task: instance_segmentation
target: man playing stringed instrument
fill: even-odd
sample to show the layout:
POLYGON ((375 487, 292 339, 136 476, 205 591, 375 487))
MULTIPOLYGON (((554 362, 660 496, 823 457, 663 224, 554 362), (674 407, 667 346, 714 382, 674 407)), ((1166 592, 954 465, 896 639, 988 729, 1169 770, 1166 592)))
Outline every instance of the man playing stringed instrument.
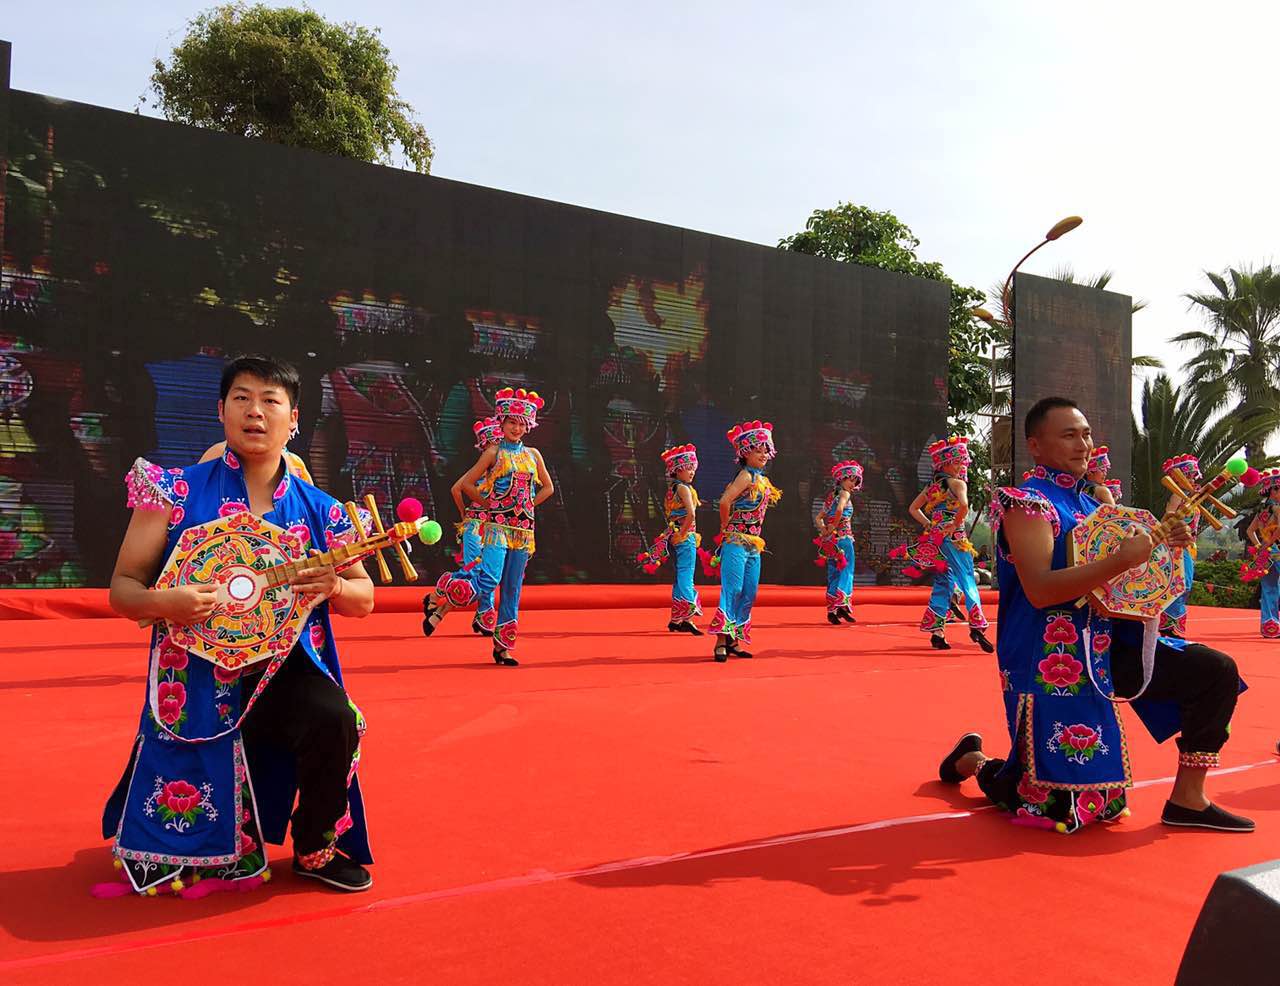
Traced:
MULTIPOLYGON (((1178 733, 1178 772, 1162 815, 1163 824, 1235 832, 1252 832, 1255 823, 1212 804, 1204 793, 1207 771, 1217 766, 1241 685, 1231 657, 1204 645, 1173 638, 1159 637, 1152 676, 1144 683, 1141 624, 1131 620, 1112 621, 1075 602, 1128 570, 1145 566, 1156 544, 1148 533, 1135 533, 1105 557, 1074 566, 1068 565, 1068 533, 1099 506, 1084 490, 1093 441, 1088 421, 1072 400, 1048 397, 1036 404, 1026 416, 1025 433, 1036 467, 1020 487, 999 489, 992 509, 999 572, 1000 599, 997 650, 1012 752, 1006 761, 985 756, 979 734, 965 734, 942 762, 939 779, 953 784, 975 775, 985 795, 1023 824, 1070 833, 1094 821, 1110 821, 1127 813, 1126 790, 1133 785, 1124 731, 1113 704, 1122 696, 1134 696, 1134 709, 1158 742, 1178 733)), ((1171 520, 1166 544, 1177 549, 1191 542, 1186 524, 1171 520)))
POLYGON ((291 812, 295 872, 348 892, 368 889, 370 855, 356 770, 364 718, 346 696, 329 619, 330 611, 361 618, 373 610, 373 586, 359 562, 339 572, 326 563, 303 568, 287 581, 294 593, 320 597, 293 644, 242 671, 229 671, 175 643, 173 631, 203 622, 215 612, 215 591, 212 584, 151 588, 183 532, 215 519, 253 514, 275 525, 313 553, 361 537, 339 502, 291 473, 282 452, 298 416, 299 377, 293 366, 265 357, 240 357, 224 368, 218 410, 228 445, 219 458, 183 469, 164 469, 139 458, 126 480, 133 513, 111 581, 112 609, 126 618, 153 623, 147 699, 127 769, 104 811, 103 835, 114 840, 114 856, 133 890, 199 896, 214 889, 249 886, 269 878, 264 842, 282 843, 291 812))

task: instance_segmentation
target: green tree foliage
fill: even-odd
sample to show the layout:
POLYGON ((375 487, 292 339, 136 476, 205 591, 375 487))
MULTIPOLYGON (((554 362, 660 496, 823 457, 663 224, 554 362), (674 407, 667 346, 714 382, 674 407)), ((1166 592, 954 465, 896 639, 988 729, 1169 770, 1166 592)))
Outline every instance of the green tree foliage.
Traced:
POLYGON ((890 212, 844 202, 833 208, 814 210, 805 224, 804 230, 780 240, 781 249, 913 275, 945 283, 950 287, 948 391, 950 424, 960 433, 974 434, 974 419, 985 412, 991 404, 990 349, 1000 329, 975 317, 972 310, 984 300, 984 294, 975 287, 960 285, 948 276, 940 263, 920 260, 916 252, 920 242, 908 226, 890 212))
POLYGON ((1280 272, 1269 265, 1256 269, 1229 269, 1225 275, 1205 272, 1214 291, 1186 295, 1189 302, 1209 318, 1208 329, 1183 333, 1172 340, 1193 347, 1197 354, 1186 364, 1188 386, 1213 410, 1224 408, 1233 398, 1239 405, 1234 414, 1257 418, 1273 423, 1270 429, 1258 432, 1248 443, 1251 460, 1260 456, 1267 437, 1272 433, 1280 400, 1280 272))
POLYGON ((191 20, 187 33, 166 62, 156 59, 150 81, 151 101, 168 120, 375 163, 397 164, 396 147, 405 162, 420 173, 430 172, 433 144, 393 86, 398 71, 375 31, 351 23, 333 24, 308 9, 230 4, 209 9, 191 20))
MULTIPOLYGON (((1246 416, 1235 414, 1218 415, 1211 401, 1202 400, 1194 391, 1176 389, 1168 376, 1162 372, 1144 383, 1141 401, 1141 420, 1133 419, 1133 490, 1125 490, 1125 502, 1162 516, 1170 494, 1161 484, 1163 462, 1177 454, 1190 453, 1200 458, 1205 474, 1218 469, 1242 447, 1258 442, 1277 425, 1275 409, 1246 416)), ((1262 467, 1266 462, 1251 462, 1262 467)))

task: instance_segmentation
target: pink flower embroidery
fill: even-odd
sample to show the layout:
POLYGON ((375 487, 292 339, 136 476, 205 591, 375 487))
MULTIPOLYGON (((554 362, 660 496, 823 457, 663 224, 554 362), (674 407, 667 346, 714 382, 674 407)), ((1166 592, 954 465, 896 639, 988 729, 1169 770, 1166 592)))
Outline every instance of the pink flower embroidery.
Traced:
POLYGON ((219 510, 219 517, 227 517, 239 513, 248 511, 247 505, 240 501, 229 501, 221 506, 219 510))
POLYGON ((317 624, 313 624, 309 631, 311 643, 314 649, 318 652, 323 650, 326 641, 324 628, 317 624))
POLYGON ((1037 805, 1043 805, 1048 801, 1052 789, 1031 783, 1028 775, 1024 774, 1017 787, 1017 792, 1025 803, 1037 805))
POLYGON ((240 855, 244 856, 254 851, 257 847, 257 843, 247 833, 241 832, 240 851, 240 855))
POLYGON ((179 506, 175 506, 171 511, 169 521, 169 525, 173 527, 179 526, 183 521, 185 517, 185 511, 183 507, 179 506))
POLYGON ((1092 640, 1092 648, 1095 653, 1104 653, 1110 649, 1111 643, 1111 636, 1105 633, 1099 633, 1094 636, 1092 640))
POLYGON ((161 646, 159 656, 159 667, 163 669, 183 670, 189 665, 186 650, 167 640, 161 646))
POLYGON ((226 669, 220 665, 214 664, 214 675, 216 680, 223 684, 230 684, 236 682, 242 673, 242 669, 226 669))
POLYGON ((274 500, 278 500, 284 497, 288 489, 289 481, 287 472, 286 475, 281 481, 274 492, 273 497, 274 500))
POLYGON ((1080 752, 1085 752, 1096 746, 1101 738, 1097 730, 1083 724, 1076 724, 1063 728, 1060 738, 1060 744, 1063 749, 1069 749, 1080 752))
POLYGON ((1038 668, 1045 684, 1058 688, 1067 688, 1077 684, 1081 679, 1083 664, 1067 653, 1055 653, 1047 657, 1039 663, 1038 668))
POLYGON ((1064 616, 1059 616, 1050 620, 1043 637, 1044 642, 1058 644, 1074 644, 1078 639, 1078 634, 1071 620, 1064 616))
POLYGON ((157 693, 158 699, 157 703, 161 720, 168 725, 173 725, 180 720, 186 699, 185 686, 180 682, 162 682, 158 684, 157 693))
POLYGON ((189 483, 184 479, 179 479, 174 481, 173 488, 175 495, 179 497, 186 497, 189 493, 189 483))
POLYGON ((156 798, 157 804, 167 808, 175 814, 185 814, 199 807, 202 800, 200 791, 185 780, 175 780, 165 784, 161 792, 156 798))
POLYGON ((335 503, 329 508, 329 518, 331 522, 336 522, 341 520, 344 515, 343 511, 340 505, 335 503))
POLYGON ((1101 791, 1094 790, 1082 792, 1077 796, 1076 803, 1077 815, 1082 822, 1092 821, 1105 807, 1107 803, 1101 791))
POLYGON ((224 457, 225 464, 234 469, 239 469, 240 465, 237 458, 228 448, 224 457))

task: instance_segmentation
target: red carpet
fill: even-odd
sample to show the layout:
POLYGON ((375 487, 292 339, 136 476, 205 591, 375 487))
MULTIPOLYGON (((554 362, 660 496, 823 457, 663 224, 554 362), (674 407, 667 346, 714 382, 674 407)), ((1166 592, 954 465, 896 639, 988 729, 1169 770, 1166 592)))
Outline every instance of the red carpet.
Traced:
MULTIPOLYGON (((1181 832, 1158 825, 1164 782, 1136 790, 1130 820, 1067 837, 1016 827, 984 806, 972 781, 957 791, 932 781, 940 755, 963 729, 979 727, 997 752, 1004 748, 994 662, 953 631, 954 651, 933 652, 915 628, 915 605, 859 605, 860 626, 833 628, 822 622, 821 590, 810 589, 808 608, 783 595, 757 612, 756 659, 715 665, 708 640, 666 634, 663 609, 530 609, 522 623, 521 669, 497 669, 461 618, 425 641, 411 612, 338 623, 350 688, 371 723, 362 769, 377 859, 373 892, 348 898, 302 885, 288 873, 287 850, 276 850, 275 881, 262 891, 202 900, 89 898, 88 887, 111 876, 108 848, 95 836, 102 800, 121 770, 143 697, 144 632, 122 620, 32 619, 0 623, 0 712, 9 772, 0 860, 0 981, 7 983, 128 983, 171 978, 390 983, 979 983, 1029 980, 1169 984, 1205 893, 1217 872, 1280 856, 1280 763, 1270 755, 1280 731, 1279 646, 1258 639, 1256 612, 1193 610, 1192 632, 1235 655, 1249 681, 1224 759, 1239 770, 1211 782, 1222 805, 1256 817, 1260 831, 1250 836, 1181 832)), ((1151 781, 1173 773, 1172 747, 1156 748, 1129 716, 1135 773, 1151 781)), ((578 586, 569 599, 602 601, 578 586)))

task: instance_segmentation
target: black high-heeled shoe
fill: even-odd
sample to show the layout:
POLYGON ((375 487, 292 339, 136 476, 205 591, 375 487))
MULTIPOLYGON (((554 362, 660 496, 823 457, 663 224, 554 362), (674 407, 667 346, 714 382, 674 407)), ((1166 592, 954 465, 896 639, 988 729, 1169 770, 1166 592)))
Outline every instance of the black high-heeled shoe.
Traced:
POLYGON ((728 659, 728 648, 724 645, 718 645, 714 648, 713 655, 714 660, 718 663, 726 663, 728 659))
POLYGON ((474 634, 492 638, 493 636, 493 632, 483 627, 477 616, 472 622, 471 626, 474 634))
POLYGON ((971 641, 976 642, 985 653, 993 653, 995 649, 993 644, 987 638, 983 632, 979 629, 971 628, 969 634, 971 641))
POLYGON ((838 616, 845 622, 852 625, 858 622, 856 618, 852 614, 850 610, 846 607, 838 611, 838 616))
POLYGON ((520 664, 516 659, 510 656, 508 651, 496 645, 495 645, 492 655, 496 665, 508 667, 515 667, 520 664))
POLYGON ((947 650, 952 649, 950 645, 943 636, 936 634, 932 634, 930 638, 931 645, 934 649, 943 650, 947 650))
POLYGON ((827 617, 828 622, 832 625, 840 625, 841 620, 838 612, 828 612, 827 617))
POLYGON ((730 655, 740 658, 744 658, 749 659, 753 657, 753 653, 749 651, 743 650, 737 646, 734 642, 727 643, 727 649, 730 655))
POLYGON ((431 593, 423 597, 423 606, 424 618, 422 622, 422 631, 425 637, 430 637, 442 621, 443 617, 439 615, 439 607, 431 605, 431 593))

